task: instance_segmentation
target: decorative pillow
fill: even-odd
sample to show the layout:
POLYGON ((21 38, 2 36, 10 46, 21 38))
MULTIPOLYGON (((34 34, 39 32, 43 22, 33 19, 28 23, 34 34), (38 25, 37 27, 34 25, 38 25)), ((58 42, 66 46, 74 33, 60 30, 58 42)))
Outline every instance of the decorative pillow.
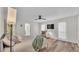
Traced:
MULTIPOLYGON (((9 48, 10 46, 10 41, 6 36, 3 40, 4 45, 8 46, 9 48)), ((12 46, 16 45, 15 44, 14 40, 13 42, 12 40, 12 46)))

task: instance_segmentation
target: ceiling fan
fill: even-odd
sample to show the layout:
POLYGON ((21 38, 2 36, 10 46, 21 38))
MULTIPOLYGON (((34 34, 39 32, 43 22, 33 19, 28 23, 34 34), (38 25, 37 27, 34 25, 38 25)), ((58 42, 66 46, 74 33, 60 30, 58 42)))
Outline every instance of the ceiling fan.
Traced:
POLYGON ((43 15, 38 15, 38 18, 34 20, 47 20, 41 16, 43 15))

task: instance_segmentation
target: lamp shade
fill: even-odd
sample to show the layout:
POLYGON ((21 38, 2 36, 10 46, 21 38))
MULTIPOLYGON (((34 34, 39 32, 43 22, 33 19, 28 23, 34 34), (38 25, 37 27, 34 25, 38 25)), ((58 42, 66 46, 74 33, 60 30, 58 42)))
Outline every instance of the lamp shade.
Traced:
POLYGON ((11 24, 15 24, 16 22, 16 9, 14 8, 8 8, 7 20, 7 23, 11 24))

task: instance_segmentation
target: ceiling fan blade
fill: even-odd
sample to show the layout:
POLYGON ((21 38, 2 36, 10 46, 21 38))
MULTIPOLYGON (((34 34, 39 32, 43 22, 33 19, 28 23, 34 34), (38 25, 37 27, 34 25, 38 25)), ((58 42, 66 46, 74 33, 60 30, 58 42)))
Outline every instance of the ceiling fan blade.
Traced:
POLYGON ((41 19, 45 20, 47 19, 43 18, 41 19))
POLYGON ((39 19, 35 19, 33 20, 37 20, 39 19))

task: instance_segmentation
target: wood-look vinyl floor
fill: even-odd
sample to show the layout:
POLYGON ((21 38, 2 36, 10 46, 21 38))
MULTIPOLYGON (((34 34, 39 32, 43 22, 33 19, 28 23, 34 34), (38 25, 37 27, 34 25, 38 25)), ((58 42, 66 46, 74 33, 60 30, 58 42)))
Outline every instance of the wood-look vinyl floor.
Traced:
POLYGON ((78 44, 69 42, 58 40, 53 40, 55 41, 51 40, 48 42, 48 44, 47 48, 42 49, 39 51, 44 52, 79 52, 79 49, 78 44))
MULTIPOLYGON (((64 41, 58 40, 48 40, 47 42, 43 42, 45 43, 43 47, 45 47, 39 51, 41 52, 79 52, 79 48, 77 44, 76 43, 72 43, 64 41)), ((19 44, 18 44, 14 47, 15 51, 13 52, 35 52, 32 47, 32 41, 34 40, 28 39, 30 40, 26 40, 19 44)), ((6 47, 5 52, 9 52, 9 48, 7 48, 6 47)))

